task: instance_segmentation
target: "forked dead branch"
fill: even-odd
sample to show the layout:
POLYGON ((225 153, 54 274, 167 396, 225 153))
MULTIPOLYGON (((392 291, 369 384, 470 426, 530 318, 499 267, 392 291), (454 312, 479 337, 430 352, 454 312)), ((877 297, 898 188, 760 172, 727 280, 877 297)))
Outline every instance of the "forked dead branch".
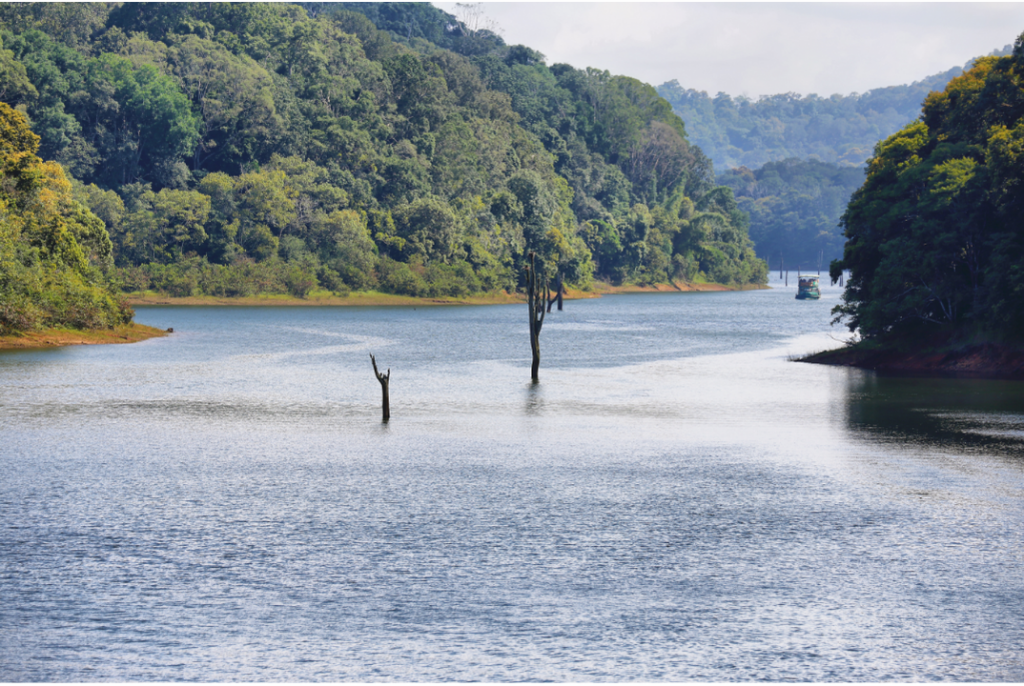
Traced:
POLYGON ((382 422, 388 422, 390 418, 389 393, 390 369, 389 367, 386 374, 380 373, 376 364, 374 355, 370 353, 371 360, 376 378, 380 382, 382 389, 382 422))

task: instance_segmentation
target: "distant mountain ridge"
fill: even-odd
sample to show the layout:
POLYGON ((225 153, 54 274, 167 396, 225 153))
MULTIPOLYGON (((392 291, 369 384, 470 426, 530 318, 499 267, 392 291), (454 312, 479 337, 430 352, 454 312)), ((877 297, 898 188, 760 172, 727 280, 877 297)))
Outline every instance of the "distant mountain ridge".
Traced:
MULTIPOLYGON (((962 74, 974 64, 973 59, 963 67, 954 67, 911 84, 873 89, 863 94, 821 96, 790 93, 767 96, 755 101, 741 96, 734 98, 722 92, 712 98, 707 92, 684 88, 676 79, 657 87, 658 93, 669 102, 685 123, 689 139, 711 158, 717 171, 740 167, 757 168, 768 162, 794 158, 818 160, 845 166, 862 166, 872 153, 874 145, 919 116, 924 99, 930 92, 943 89, 950 80, 962 74)), ((1012 46, 1008 45, 990 55, 1003 56, 1012 53, 1012 46)))

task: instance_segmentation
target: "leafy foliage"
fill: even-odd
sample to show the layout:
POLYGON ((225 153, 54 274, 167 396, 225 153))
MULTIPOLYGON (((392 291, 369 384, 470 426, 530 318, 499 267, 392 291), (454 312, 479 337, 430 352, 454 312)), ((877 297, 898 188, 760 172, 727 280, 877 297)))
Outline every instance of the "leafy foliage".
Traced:
POLYGON ((36 156, 40 139, 29 129, 25 116, 5 103, 0 103, 0 336, 45 326, 62 326, 78 328, 104 328, 131 321, 132 311, 111 295, 105 287, 99 268, 110 260, 112 246, 102 221, 72 197, 71 184, 62 167, 54 162, 45 162, 36 156))
POLYGON ((126 3, 89 5, 88 10, 37 4, 7 5, 0 12, 0 92, 27 115, 41 138, 41 148, 75 175, 74 196, 106 221, 121 284, 193 293, 260 292, 268 288, 303 295, 318 287, 451 295, 521 287, 526 256, 532 250, 546 278, 561 272, 569 283, 586 288, 593 278, 645 282, 700 278, 724 282, 763 283, 766 271, 747 238, 746 219, 728 189, 717 188, 710 159, 688 141, 684 123, 650 85, 606 72, 546 64, 542 55, 525 46, 508 46, 493 32, 427 5, 414 3, 313 3, 289 4, 126 3))
POLYGON ((743 167, 728 170, 718 175, 718 182, 733 189, 739 208, 750 216, 750 237, 754 241, 758 256, 775 265, 782 263, 809 270, 819 264, 828 265, 831 260, 841 257, 845 240, 838 223, 852 194, 864 182, 864 170, 811 160, 790 159, 777 162, 770 162, 755 171, 743 167))
POLYGON ((976 333, 1017 343, 1024 339, 1024 234, 1020 220, 1024 188, 1024 34, 1016 42, 1011 56, 979 59, 973 68, 950 82, 944 91, 931 94, 925 102, 921 118, 877 145, 863 187, 856 191, 842 220, 848 240, 843 259, 832 264, 833 274, 844 268, 852 270, 843 305, 836 308, 837 315, 868 338, 894 339, 926 330, 964 338, 976 333))

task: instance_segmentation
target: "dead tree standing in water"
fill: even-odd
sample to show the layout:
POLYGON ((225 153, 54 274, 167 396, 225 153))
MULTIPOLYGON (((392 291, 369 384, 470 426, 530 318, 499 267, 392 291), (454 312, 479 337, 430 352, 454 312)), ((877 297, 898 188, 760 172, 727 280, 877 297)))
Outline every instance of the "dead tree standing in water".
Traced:
POLYGON ((557 301, 558 311, 563 311, 563 294, 564 290, 563 285, 563 276, 562 272, 559 272, 556 278, 556 286, 554 294, 551 295, 547 303, 547 312, 551 312, 552 304, 557 301))
POLYGON ((386 374, 381 374, 378 370, 375 359, 371 352, 370 356, 376 378, 381 383, 383 398, 382 402, 383 414, 383 422, 388 422, 390 417, 389 396, 389 391, 390 369, 388 369, 386 374))
POLYGON ((536 383, 539 379, 538 373, 539 371, 540 355, 539 338, 545 314, 545 306, 549 297, 549 290, 546 282, 543 287, 543 292, 538 290, 535 260, 535 253, 529 252, 530 265, 526 267, 527 277, 527 293, 530 323, 530 339, 533 359, 532 366, 532 380, 536 383))

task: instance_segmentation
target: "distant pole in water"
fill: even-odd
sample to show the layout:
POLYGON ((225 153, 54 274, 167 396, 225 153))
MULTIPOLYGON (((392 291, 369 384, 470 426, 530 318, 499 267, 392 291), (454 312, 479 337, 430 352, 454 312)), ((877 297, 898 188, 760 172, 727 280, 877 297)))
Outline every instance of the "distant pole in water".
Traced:
POLYGON ((380 382, 382 389, 382 400, 383 422, 386 423, 390 420, 389 391, 390 369, 388 369, 386 374, 381 374, 378 370, 375 359, 371 352, 370 356, 376 378, 380 382))
POLYGON ((779 276, 780 280, 783 279, 783 271, 784 259, 782 255, 780 253, 780 274, 779 276))
POLYGON ((785 272, 785 286, 788 287, 788 268, 785 272))

